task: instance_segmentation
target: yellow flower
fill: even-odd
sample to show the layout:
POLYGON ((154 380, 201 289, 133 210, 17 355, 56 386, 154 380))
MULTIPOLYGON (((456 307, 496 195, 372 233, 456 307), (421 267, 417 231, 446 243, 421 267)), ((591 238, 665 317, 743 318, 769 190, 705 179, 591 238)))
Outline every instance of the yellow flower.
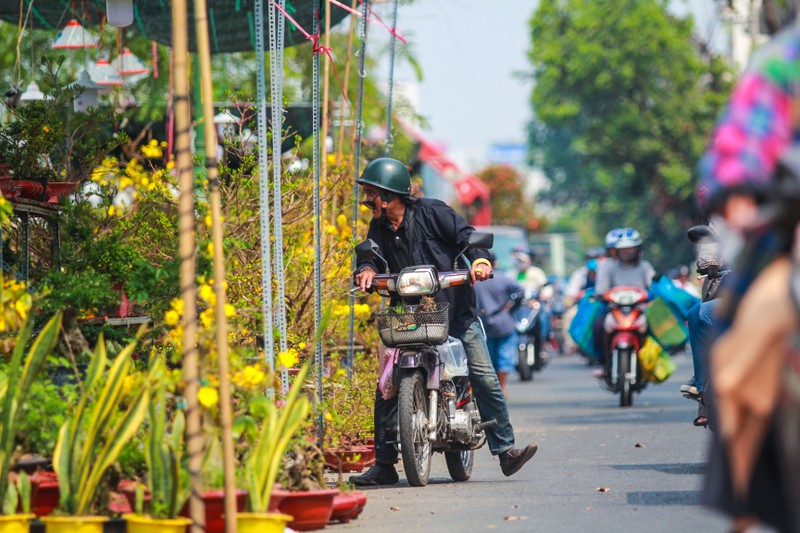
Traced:
POLYGON ((215 301, 215 295, 213 289, 210 284, 205 284, 200 287, 199 296, 205 301, 210 304, 213 305, 215 301))
POLYGON ((165 323, 169 326, 173 326, 177 324, 180 320, 180 316, 178 312, 172 309, 165 313, 165 317, 164 319, 165 323))
POLYGON ((337 217, 336 222, 338 226, 342 227, 347 226, 348 221, 346 216, 343 214, 339 214, 337 217))
POLYGON ((217 390, 211 387, 201 387, 198 393, 198 400, 200 404, 207 408, 211 408, 217 404, 219 400, 219 396, 217 390))
POLYGON ((207 214, 205 217, 205 224, 207 227, 211 227, 212 225, 212 218, 211 214, 207 214))
POLYGON ((236 308, 231 304, 225 304, 224 308, 225 312, 225 317, 230 318, 236 315, 236 308))
POLYGON ((305 349, 307 345, 306 344, 305 342, 301 342, 298 344, 298 348, 301 350, 305 349))
POLYGON ((207 309, 200 314, 200 319, 204 327, 210 328, 214 321, 214 313, 213 309, 207 309))
POLYGON ((107 212, 108 216, 114 216, 116 212, 115 208, 116 207, 112 205, 111 207, 110 205, 107 212))
POLYGON ((207 251, 210 257, 213 258, 214 256, 214 249, 213 242, 209 242, 207 246, 207 251))
POLYGON ((290 348, 289 350, 279 352, 278 357, 280 362, 283 367, 289 368, 295 365, 299 361, 298 352, 295 350, 290 348))
POLYGON ((127 396, 131 391, 136 380, 136 375, 127 375, 124 379, 122 386, 122 397, 127 396))
POLYGON ((182 299, 176 298, 171 301, 171 307, 180 315, 182 315, 184 310, 184 303, 182 299))
POLYGON ((324 417, 326 421, 333 421, 333 417, 331 413, 329 412, 325 412, 324 417))

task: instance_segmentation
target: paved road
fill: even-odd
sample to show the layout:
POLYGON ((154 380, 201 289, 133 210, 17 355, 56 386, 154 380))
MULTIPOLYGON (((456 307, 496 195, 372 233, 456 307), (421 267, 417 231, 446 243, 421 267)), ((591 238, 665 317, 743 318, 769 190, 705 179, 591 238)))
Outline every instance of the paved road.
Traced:
POLYGON ((486 448, 478 450, 472 477, 467 483, 454 483, 449 479, 443 455, 434 456, 430 485, 423 488, 411 488, 402 476, 400 485, 368 489, 368 506, 359 518, 350 523, 333 527, 338 530, 456 532, 491 530, 537 532, 700 532, 711 533, 727 531, 726 520, 698 504, 709 432, 691 425, 697 405, 682 398, 676 390, 691 374, 691 360, 683 355, 676 358, 678 370, 667 383, 651 386, 635 397, 633 408, 618 408, 618 397, 600 388, 581 358, 574 356, 557 357, 532 383, 511 382, 508 391, 511 418, 518 444, 535 438, 540 448, 533 461, 512 478, 503 477, 498 462, 486 448))

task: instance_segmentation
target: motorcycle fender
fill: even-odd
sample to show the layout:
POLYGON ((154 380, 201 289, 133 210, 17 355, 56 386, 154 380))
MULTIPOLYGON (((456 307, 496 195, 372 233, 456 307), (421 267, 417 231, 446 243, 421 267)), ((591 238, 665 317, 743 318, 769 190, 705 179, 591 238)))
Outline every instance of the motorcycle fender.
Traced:
POLYGON ((420 352, 412 351, 406 351, 401 354, 398 360, 398 364, 399 368, 416 368, 422 366, 422 355, 420 352))
POLYGON ((615 349, 629 349, 633 348, 636 344, 636 337, 631 333, 623 332, 618 334, 612 339, 611 346, 612 350, 615 349))

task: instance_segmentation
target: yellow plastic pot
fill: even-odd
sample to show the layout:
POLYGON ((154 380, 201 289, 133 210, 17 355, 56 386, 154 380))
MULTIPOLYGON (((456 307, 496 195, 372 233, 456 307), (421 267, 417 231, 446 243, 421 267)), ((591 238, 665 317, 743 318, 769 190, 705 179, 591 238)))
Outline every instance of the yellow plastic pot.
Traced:
POLYGON ((35 514, 16 514, 12 515, 0 516, 0 533, 29 533, 29 521, 35 518, 35 514))
POLYGON ((40 518, 45 524, 45 533, 103 533, 103 524, 110 519, 104 516, 45 516, 40 518))
POLYGON ((170 519, 158 519, 140 515, 132 514, 127 514, 122 517, 126 520, 127 533, 184 533, 186 527, 192 523, 190 519, 181 517, 170 519))
POLYGON ((283 533, 286 526, 294 518, 290 515, 279 513, 237 513, 237 527, 238 533, 283 533))

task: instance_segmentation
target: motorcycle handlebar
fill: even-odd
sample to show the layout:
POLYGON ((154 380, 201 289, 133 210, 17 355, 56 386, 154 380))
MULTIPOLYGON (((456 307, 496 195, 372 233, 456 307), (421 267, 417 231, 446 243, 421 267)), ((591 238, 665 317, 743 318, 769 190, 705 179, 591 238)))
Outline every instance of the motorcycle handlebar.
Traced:
MULTIPOLYGON (((469 270, 457 270, 455 271, 437 272, 440 289, 442 289, 467 284, 470 279, 469 270)), ((365 291, 369 293, 376 291, 381 291, 396 292, 396 282, 399 274, 376 274, 373 278, 371 286, 365 291)), ((360 288, 356 287, 350 291, 353 293, 358 292, 360 288)), ((491 273, 488 278, 493 278, 495 273, 491 273)))

